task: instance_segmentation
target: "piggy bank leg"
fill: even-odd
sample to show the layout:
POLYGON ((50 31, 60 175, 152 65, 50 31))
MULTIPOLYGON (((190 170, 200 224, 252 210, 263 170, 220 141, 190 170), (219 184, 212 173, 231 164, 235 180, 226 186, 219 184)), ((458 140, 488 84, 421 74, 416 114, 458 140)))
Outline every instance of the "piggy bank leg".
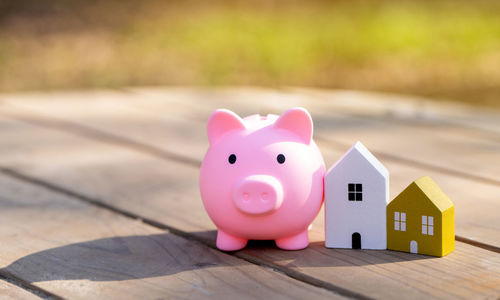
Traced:
POLYGON ((306 248, 309 244, 308 234, 308 230, 307 229, 302 232, 296 235, 290 236, 288 237, 275 240, 277 246, 282 249, 287 250, 300 250, 306 248))
POLYGON ((223 231, 219 229, 217 234, 217 238, 216 245, 218 249, 225 251, 234 251, 239 250, 245 247, 248 241, 248 240, 236 237, 232 235, 228 234, 223 231))

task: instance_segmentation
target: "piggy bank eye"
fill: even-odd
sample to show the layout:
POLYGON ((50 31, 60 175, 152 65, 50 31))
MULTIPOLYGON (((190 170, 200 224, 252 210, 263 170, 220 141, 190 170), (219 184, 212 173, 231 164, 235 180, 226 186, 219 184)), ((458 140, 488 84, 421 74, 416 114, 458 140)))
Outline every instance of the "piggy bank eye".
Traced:
POLYGON ((231 164, 234 164, 236 161, 236 156, 235 154, 231 154, 228 158, 228 162, 231 164))
POLYGON ((277 160, 279 164, 283 164, 285 161, 285 156, 283 154, 279 154, 277 157, 277 160))

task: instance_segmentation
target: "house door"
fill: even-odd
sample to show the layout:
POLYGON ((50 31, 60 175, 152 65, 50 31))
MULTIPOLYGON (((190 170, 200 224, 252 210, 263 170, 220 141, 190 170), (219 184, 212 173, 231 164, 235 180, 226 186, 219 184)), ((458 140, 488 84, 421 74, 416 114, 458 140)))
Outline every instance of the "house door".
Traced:
POLYGON ((418 253, 418 245, 416 241, 412 240, 410 243, 410 253, 418 253))
POLYGON ((361 249, 361 235, 357 232, 356 232, 352 234, 352 249, 361 249))

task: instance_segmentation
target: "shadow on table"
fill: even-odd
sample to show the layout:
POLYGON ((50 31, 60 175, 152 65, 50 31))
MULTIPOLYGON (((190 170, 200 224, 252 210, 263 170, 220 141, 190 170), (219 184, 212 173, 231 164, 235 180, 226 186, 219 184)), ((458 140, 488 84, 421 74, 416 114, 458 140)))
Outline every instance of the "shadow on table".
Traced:
MULTIPOLYGON (((224 259, 220 253, 201 244, 181 238, 175 234, 163 234, 113 237, 77 243, 50 249, 31 254, 17 260, 1 270, 2 273, 21 274, 23 279, 29 282, 37 282, 57 280, 77 280, 84 279, 94 281, 115 281, 165 276, 196 269, 219 267, 227 267, 248 264, 245 260, 224 259)), ((389 263, 404 261, 426 259, 431 257, 388 251, 347 250, 325 248, 322 243, 312 243, 309 248, 298 251, 286 251, 278 249, 272 241, 250 241, 247 248, 237 253, 256 255, 264 259, 268 259, 285 266, 314 267, 358 266, 389 263)), ((203 240, 211 244, 215 242, 216 230, 192 233, 203 240)))
POLYGON ((329 268, 342 267, 353 267, 371 265, 389 264, 399 262, 437 259, 436 257, 386 250, 364 250, 342 249, 334 249, 326 248, 323 242, 312 242, 307 249, 296 251, 283 251, 276 247, 273 241, 251 241, 246 249, 243 251, 251 255, 258 255, 262 258, 266 259, 287 267, 325 267, 329 268))
POLYGON ((162 234, 123 236, 106 238, 71 244, 34 253, 21 258, 1 270, 15 275, 22 274, 23 279, 30 282, 37 282, 57 280, 74 280, 85 279, 93 281, 115 281, 156 277, 170 275, 190 270, 211 267, 230 266, 235 261, 221 259, 220 253, 205 246, 179 237, 170 233, 162 234))

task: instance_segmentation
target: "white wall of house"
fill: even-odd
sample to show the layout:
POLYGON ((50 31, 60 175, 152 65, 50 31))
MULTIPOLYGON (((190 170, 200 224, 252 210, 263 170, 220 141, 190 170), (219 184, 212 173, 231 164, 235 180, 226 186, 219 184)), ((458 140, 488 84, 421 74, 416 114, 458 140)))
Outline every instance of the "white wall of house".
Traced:
POLYGON ((389 198, 388 190, 389 182, 389 171, 358 141, 351 149, 330 168, 325 178, 325 221, 326 247, 333 248, 352 248, 352 234, 358 232, 361 236, 361 249, 387 249, 386 208, 389 198), (362 184, 362 201, 349 201, 348 183, 362 184))

